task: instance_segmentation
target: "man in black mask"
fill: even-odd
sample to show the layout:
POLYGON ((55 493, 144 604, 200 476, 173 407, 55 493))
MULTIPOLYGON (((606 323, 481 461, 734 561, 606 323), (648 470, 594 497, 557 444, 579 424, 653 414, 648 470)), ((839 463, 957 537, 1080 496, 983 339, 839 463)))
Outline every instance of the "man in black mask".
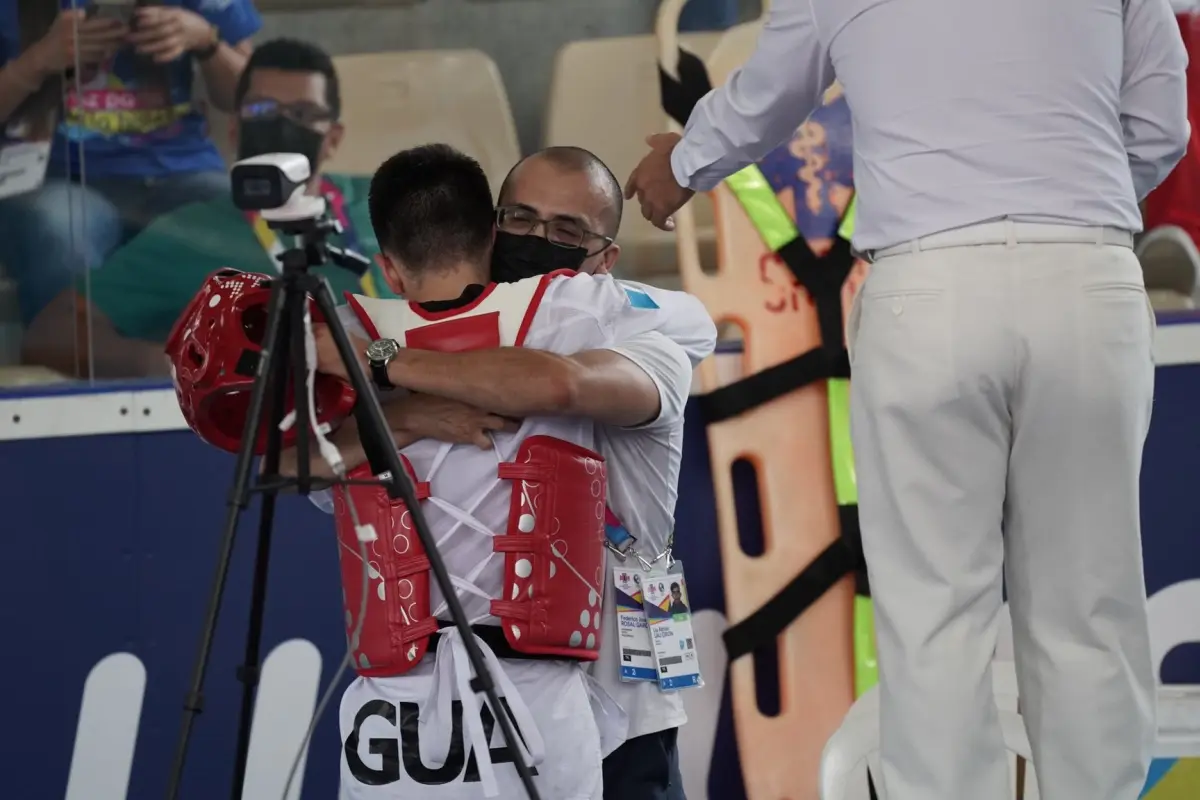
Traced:
MULTIPOLYGON (((505 283, 564 268, 605 276, 613 270, 621 250, 615 240, 622 216, 623 188, 604 163, 585 148, 559 146, 547 148, 519 162, 506 177, 499 194, 492 262, 492 280, 505 283)), ((604 800, 685 800, 678 760, 677 732, 687 719, 678 693, 661 692, 654 682, 627 683, 619 679, 616 649, 609 649, 592 668, 592 675, 629 716, 628 740, 604 759, 604 800)), ((682 416, 664 412, 652 427, 599 425, 597 443, 608 464, 610 507, 647 552, 658 554, 672 528, 682 446, 682 416)), ((653 365, 673 364, 672 348, 678 345, 691 354, 709 352, 716 333, 706 313, 692 314, 695 298, 622 280, 632 305, 676 310, 672 315, 676 322, 666 339, 626 342, 622 349, 661 385, 669 385, 671 370, 655 371, 653 365)), ((604 626, 610 630, 615 626, 611 598, 604 603, 604 626)), ((513 371, 514 377, 528 380, 532 366, 513 371)), ((597 362, 591 367, 598 374, 614 365, 597 362)))
POLYGON ((621 217, 623 200, 621 185, 601 160, 583 148, 559 146, 547 148, 519 162, 506 177, 498 197, 497 232, 493 252, 493 280, 507 282, 559 269, 579 270, 593 274, 609 274, 616 263, 621 249, 615 240, 621 217))
MULTIPOLYGON (((142 377, 166 374, 162 346, 175 320, 208 275, 224 266, 270 274, 276 270, 284 246, 262 220, 237 210, 229 197, 185 206, 162 216, 107 259, 102 267, 57 297, 34 320, 25 336, 24 362, 40 364, 69 375, 89 375, 86 353, 93 352, 92 367, 95 377, 142 377)), ((313 165, 309 193, 325 195, 330 213, 339 219, 345 232, 330 242, 374 258, 379 253, 367 210, 368 179, 323 174, 321 169, 338 148, 344 134, 338 78, 329 55, 313 44, 280 38, 260 45, 253 53, 237 85, 235 99, 238 115, 231 129, 239 159, 275 152, 303 153, 313 165)), ((390 295, 376 267, 361 281, 346 271, 331 267, 319 269, 333 285, 335 297, 342 298, 344 290, 390 295)))

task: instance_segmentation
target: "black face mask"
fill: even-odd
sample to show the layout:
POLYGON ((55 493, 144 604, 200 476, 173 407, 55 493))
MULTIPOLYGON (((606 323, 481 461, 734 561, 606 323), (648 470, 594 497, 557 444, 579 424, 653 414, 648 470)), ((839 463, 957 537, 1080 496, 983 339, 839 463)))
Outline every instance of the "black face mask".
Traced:
POLYGON ((325 134, 311 129, 283 116, 275 116, 270 118, 243 120, 240 126, 238 160, 273 153, 295 153, 303 155, 309 160, 311 173, 315 175, 318 167, 318 162, 325 134))
POLYGON ((512 282, 562 269, 578 270, 589 254, 584 247, 565 247, 553 244, 543 237, 536 235, 519 235, 497 230, 493 249, 491 278, 494 282, 503 283, 512 282))

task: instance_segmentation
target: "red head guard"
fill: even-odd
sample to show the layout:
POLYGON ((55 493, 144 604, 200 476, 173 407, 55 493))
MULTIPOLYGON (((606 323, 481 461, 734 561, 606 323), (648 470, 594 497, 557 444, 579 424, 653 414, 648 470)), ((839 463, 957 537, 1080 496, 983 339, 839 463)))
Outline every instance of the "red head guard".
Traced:
MULTIPOLYGON (((238 452, 247 420, 250 397, 267 326, 270 280, 262 275, 225 269, 210 275, 175 324, 166 344, 178 401, 187 424, 205 441, 226 451, 238 452)), ((355 392, 349 384, 333 376, 317 374, 314 387, 317 420, 335 427, 349 415, 355 403, 355 392)), ((257 455, 265 452, 268 430, 264 423, 254 450, 257 455)), ((289 446, 295 439, 295 425, 283 437, 284 446, 289 446)), ((292 410, 292 382, 288 379, 286 409, 292 410)), ((314 321, 321 321, 315 304, 312 309, 314 321)))

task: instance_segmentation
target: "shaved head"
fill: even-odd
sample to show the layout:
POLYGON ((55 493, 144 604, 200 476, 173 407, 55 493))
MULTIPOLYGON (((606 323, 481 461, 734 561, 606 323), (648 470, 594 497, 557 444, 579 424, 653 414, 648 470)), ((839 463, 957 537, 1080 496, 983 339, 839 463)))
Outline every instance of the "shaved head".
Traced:
POLYGON ((569 146, 557 146, 544 149, 520 161, 509 173, 501 187, 498 205, 525 205, 547 214, 578 217, 594 232, 609 237, 615 237, 620 224, 623 204, 622 186, 603 161, 586 149, 569 146))

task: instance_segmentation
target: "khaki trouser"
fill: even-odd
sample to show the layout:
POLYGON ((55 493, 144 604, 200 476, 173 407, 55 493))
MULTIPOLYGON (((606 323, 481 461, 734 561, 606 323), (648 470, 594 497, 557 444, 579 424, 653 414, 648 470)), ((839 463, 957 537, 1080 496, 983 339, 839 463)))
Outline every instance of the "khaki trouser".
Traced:
POLYGON ((1155 702, 1140 543, 1139 470, 1152 404, 1154 319, 1127 232, 1004 222, 962 229, 880 252, 850 315, 849 336, 853 362, 852 431, 857 458, 861 525, 875 606, 881 683, 881 780, 887 800, 1010 800, 1013 796, 992 690, 990 669, 1004 584, 1011 606, 1020 696, 1042 797, 1048 800, 1135 800, 1144 784, 1154 738, 1155 702))

